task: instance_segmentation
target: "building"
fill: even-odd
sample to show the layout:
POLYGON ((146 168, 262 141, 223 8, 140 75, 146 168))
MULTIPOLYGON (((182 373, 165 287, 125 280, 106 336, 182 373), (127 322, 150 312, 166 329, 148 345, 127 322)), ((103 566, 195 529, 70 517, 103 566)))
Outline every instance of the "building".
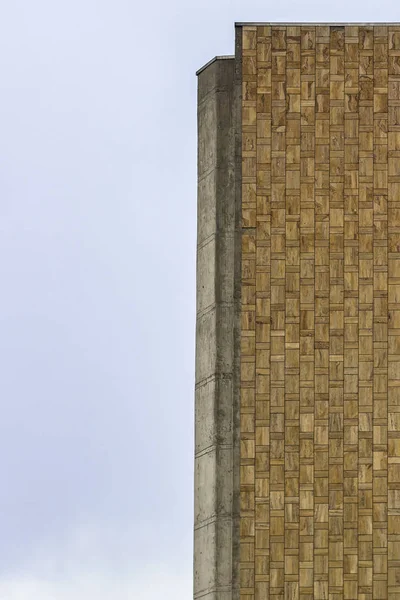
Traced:
POLYGON ((237 24, 235 57, 217 57, 198 71, 198 209, 194 599, 206 600, 340 600, 396 600, 400 598, 400 24, 237 24))

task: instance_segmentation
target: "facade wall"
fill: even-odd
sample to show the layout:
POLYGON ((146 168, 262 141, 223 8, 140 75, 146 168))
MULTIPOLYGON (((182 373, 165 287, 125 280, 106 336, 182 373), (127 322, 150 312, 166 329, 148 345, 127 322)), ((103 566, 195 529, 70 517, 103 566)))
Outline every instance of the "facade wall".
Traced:
POLYGON ((242 152, 241 191, 242 204, 240 402, 240 600, 278 599, 397 599, 400 587, 400 106, 400 26, 245 26, 238 28, 242 76, 241 123, 242 152))
POLYGON ((208 600, 398 600, 400 585, 400 25, 241 24, 236 27, 235 57, 215 59, 199 72, 198 122, 199 146, 196 371, 195 518, 194 598, 208 600))

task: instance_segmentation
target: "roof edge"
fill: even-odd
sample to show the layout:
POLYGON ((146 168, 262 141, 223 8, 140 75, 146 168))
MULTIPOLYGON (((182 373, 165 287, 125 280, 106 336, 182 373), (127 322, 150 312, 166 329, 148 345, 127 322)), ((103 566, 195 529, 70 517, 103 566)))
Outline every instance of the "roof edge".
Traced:
POLYGON ((313 22, 296 22, 276 21, 274 22, 235 22, 235 27, 252 26, 271 26, 275 25, 290 26, 392 26, 400 26, 400 22, 389 22, 385 21, 379 22, 324 22, 317 21, 313 22))
POLYGON ((221 56, 216 56, 209 61, 199 69, 196 72, 196 76, 197 76, 209 66, 218 60, 224 60, 233 59, 236 57, 233 55, 223 55, 221 56))

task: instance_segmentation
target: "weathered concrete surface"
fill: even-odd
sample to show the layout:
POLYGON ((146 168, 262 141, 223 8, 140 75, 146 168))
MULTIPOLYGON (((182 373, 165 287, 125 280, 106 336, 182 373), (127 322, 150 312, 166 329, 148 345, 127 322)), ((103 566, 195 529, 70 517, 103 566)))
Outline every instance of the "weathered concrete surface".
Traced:
POLYGON ((195 426, 195 499, 194 548, 194 598, 206 600, 233 600, 233 557, 236 535, 234 513, 234 484, 236 464, 234 458, 234 410, 235 330, 236 326, 234 289, 235 281, 235 238, 236 218, 235 195, 234 82, 234 58, 218 58, 199 71, 198 82, 198 212, 197 289, 195 426))
POLYGON ((242 41, 241 28, 235 27, 234 96, 233 118, 234 134, 235 189, 235 236, 234 259, 234 359, 233 383, 233 494, 232 523, 233 527, 232 554, 233 567, 232 574, 232 600, 240 600, 240 468, 240 359, 241 337, 241 313, 242 225, 242 84, 242 41))

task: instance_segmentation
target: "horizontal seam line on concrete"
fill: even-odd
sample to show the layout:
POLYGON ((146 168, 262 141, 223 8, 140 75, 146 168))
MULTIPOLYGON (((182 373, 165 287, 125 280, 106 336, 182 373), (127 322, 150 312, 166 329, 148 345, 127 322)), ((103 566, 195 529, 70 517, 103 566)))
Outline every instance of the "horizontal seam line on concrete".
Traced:
POLYGON ((228 592, 232 590, 232 586, 230 585, 227 585, 223 586, 213 586, 204 590, 202 590, 194 595, 195 600, 199 599, 197 598, 202 598, 211 593, 213 594, 216 592, 223 592, 227 591, 228 592))
POLYGON ((200 243, 197 245, 197 249, 200 250, 202 249, 211 243, 216 238, 217 234, 217 232, 214 232, 211 234, 200 243))
POLYGON ((213 374, 196 382, 195 385, 195 389, 196 391, 202 387, 204 387, 209 383, 214 381, 223 380, 232 380, 233 378, 233 373, 231 372, 217 372, 213 374))
POLYGON ((202 175, 198 175, 198 181, 199 183, 208 176, 219 168, 217 164, 215 164, 203 173, 202 175))
POLYGON ((195 454, 195 458, 200 458, 205 455, 209 454, 218 449, 223 449, 227 450, 232 449, 233 445, 232 443, 218 443, 210 446, 196 453, 195 454))
POLYGON ((216 84, 213 88, 212 88, 206 93, 205 94, 198 103, 198 114, 202 109, 204 104, 208 102, 211 96, 215 95, 222 92, 227 93, 231 92, 229 86, 221 85, 216 84))
POLYGON ((215 231, 205 238, 202 242, 198 243, 197 247, 198 251, 207 245, 214 239, 219 238, 225 240, 231 240, 235 239, 235 233, 232 229, 232 231, 225 232, 223 228, 219 229, 217 227, 216 231, 215 231))
POLYGON ((207 518, 209 519, 205 519, 194 526, 194 530, 197 531, 206 527, 209 525, 222 521, 232 521, 232 514, 230 513, 217 513, 212 517, 207 518))
MULTIPOLYGON (((233 231, 229 233, 225 233, 222 228, 218 229, 218 227, 214 232, 205 238, 206 239, 207 239, 213 236, 216 238, 218 237, 219 239, 226 240, 235 240, 236 231, 233 231)), ((203 242, 199 242, 197 249, 201 249, 203 242)))
MULTIPOLYGON (((220 153, 216 153, 215 162, 212 166, 201 174, 201 176, 198 172, 198 183, 199 183, 208 176, 214 171, 218 171, 218 175, 221 171, 220 164, 219 164, 222 160, 222 159, 219 154, 220 153)), ((226 168, 222 169, 225 170, 229 170, 226 168)))
POLYGON ((203 317, 209 313, 215 308, 221 307, 224 308, 229 308, 234 307, 234 302, 218 301, 220 302, 215 302, 201 310, 196 313, 196 315, 199 319, 203 317))

